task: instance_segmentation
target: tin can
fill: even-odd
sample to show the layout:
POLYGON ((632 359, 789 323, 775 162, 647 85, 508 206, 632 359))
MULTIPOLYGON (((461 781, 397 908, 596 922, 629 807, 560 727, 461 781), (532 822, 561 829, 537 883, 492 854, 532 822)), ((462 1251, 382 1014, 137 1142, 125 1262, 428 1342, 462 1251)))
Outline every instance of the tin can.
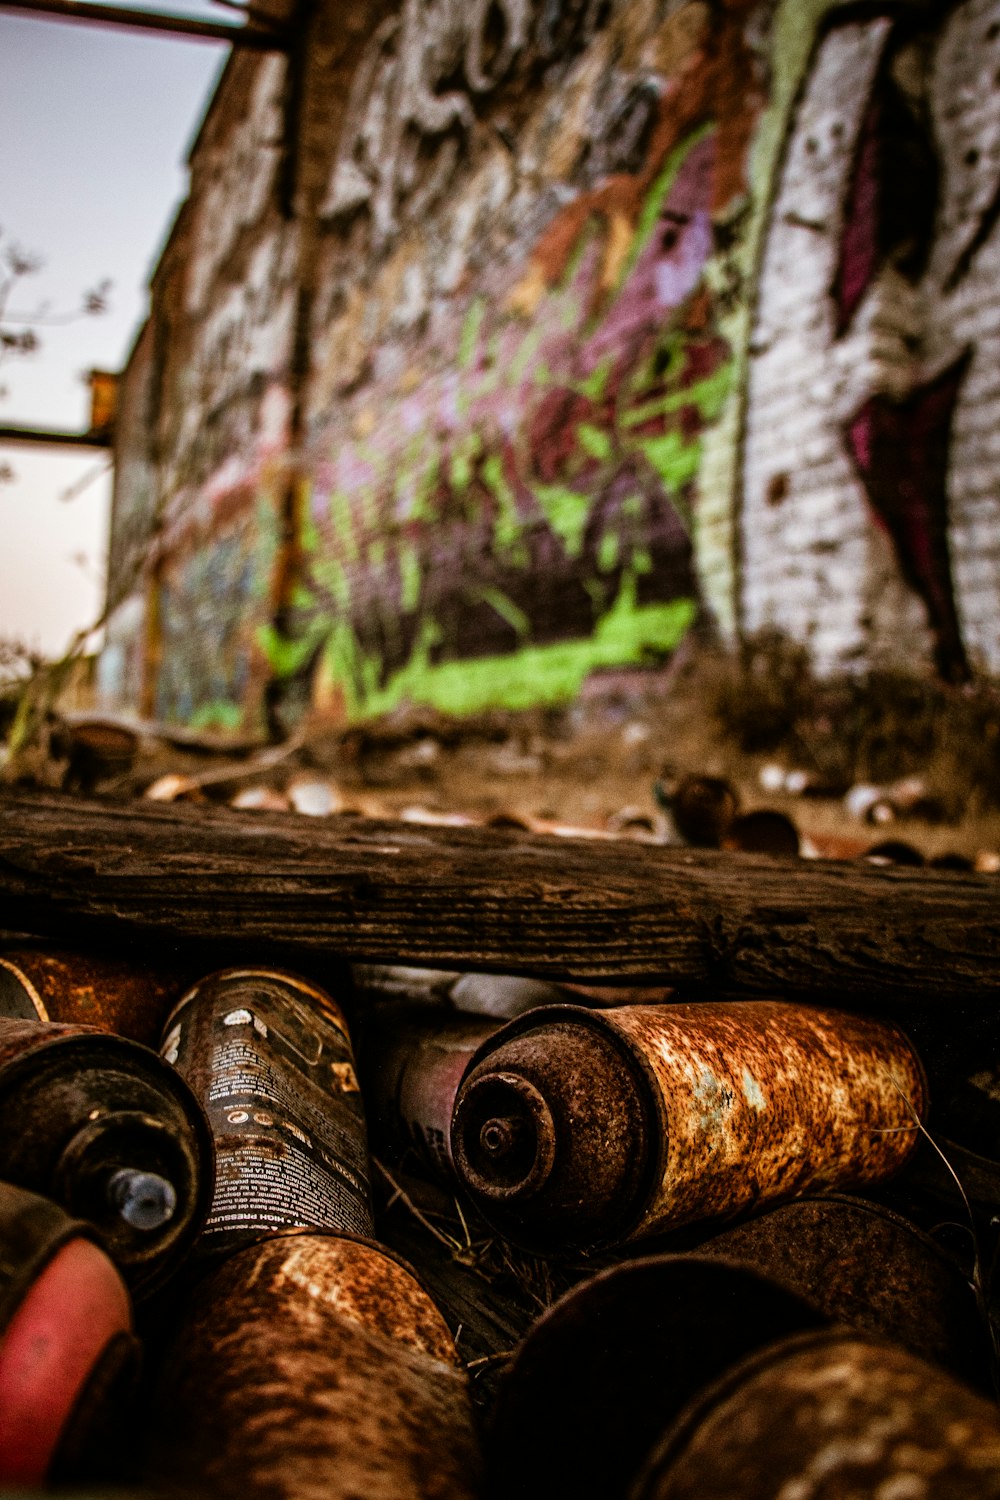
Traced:
POLYGON ((217 1169, 215 1194, 198 1249, 199 1254, 228 1253, 265 1236, 291 1228, 320 1228, 371 1236, 373 1224, 364 1111, 347 1026, 341 1009, 326 992, 297 975, 264 968, 228 969, 205 978, 184 997, 167 1021, 161 1052, 188 1083, 205 1109, 214 1139, 217 1169))
POLYGON ((0 1016, 89 1025, 155 1047, 161 1035, 164 1019, 194 976, 162 966, 155 967, 90 953, 19 948, 0 952, 0 1016))
POLYGON ((148 1292, 172 1271, 197 1236, 212 1197, 212 1145, 206 1121, 185 1083, 152 1051, 136 1043, 84 1026, 0 1018, 0 1175, 16 1185, 50 1196, 71 1213, 95 1225, 107 1250, 135 1292, 148 1292))
POLYGON ((485 1017, 461 1016, 423 1005, 382 1005, 366 1018, 361 1053, 361 1069, 372 1134, 397 1160, 412 1151, 426 1170, 445 1181, 455 1176, 449 1137, 456 1095, 473 1056, 500 1024, 485 1017))
POLYGON ((779 1342, 736 1367, 689 1408, 663 1438, 633 1490, 631 1500, 732 1500, 767 1500, 794 1495, 797 1500, 838 1500, 845 1496, 983 1500, 1000 1496, 1000 1422, 995 1405, 897 1346, 832 1330, 779 1342))
POLYGON ((93 1227, 72 1219, 50 1200, 0 1182, 0 1487, 18 1490, 37 1488, 48 1482, 114 1475, 116 1455, 120 1456, 137 1363, 130 1298, 118 1271, 97 1243, 93 1227))
POLYGON ((459 1177, 487 1219, 506 1237, 533 1250, 619 1244, 703 1220, 731 1217, 762 1204, 816 1190, 879 1184, 899 1169, 916 1145, 915 1121, 927 1107, 922 1063, 901 1031, 870 1018, 777 1001, 620 1007, 597 1013, 574 1007, 548 1007, 509 1024, 482 1047, 458 1093, 452 1125, 452 1151, 459 1177))
POLYGON ((148 1474, 174 1488, 236 1500, 466 1500, 478 1493, 479 1464, 466 1376, 440 1313, 406 1266, 382 1248, 351 1238, 293 1231, 245 1248, 206 1270, 185 1311, 182 1325, 165 1362, 154 1403, 155 1429, 148 1474))

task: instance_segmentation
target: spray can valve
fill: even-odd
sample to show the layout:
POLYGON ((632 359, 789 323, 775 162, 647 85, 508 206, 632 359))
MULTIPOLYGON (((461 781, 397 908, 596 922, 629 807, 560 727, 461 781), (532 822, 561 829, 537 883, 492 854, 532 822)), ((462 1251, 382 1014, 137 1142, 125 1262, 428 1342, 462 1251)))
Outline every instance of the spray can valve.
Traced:
POLYGON ((177 1193, 172 1183, 158 1174, 130 1168, 120 1168, 112 1174, 107 1183, 107 1196, 109 1202, 128 1225, 139 1231, 152 1231, 160 1228, 171 1220, 177 1208, 177 1193))

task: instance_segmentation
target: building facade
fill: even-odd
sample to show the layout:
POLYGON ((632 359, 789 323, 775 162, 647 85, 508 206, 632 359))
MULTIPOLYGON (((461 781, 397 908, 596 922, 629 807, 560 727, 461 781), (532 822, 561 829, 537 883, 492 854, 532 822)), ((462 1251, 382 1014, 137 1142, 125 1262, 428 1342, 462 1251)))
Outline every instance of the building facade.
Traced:
POLYGON ((108 639, 100 670, 106 701, 190 723, 250 729, 281 701, 291 715, 308 703, 347 720, 417 702, 456 712, 570 699, 592 672, 665 660, 698 620, 729 642, 773 630, 807 646, 820 673, 882 664, 935 670, 947 679, 1000 671, 1000 0, 847 4, 829 0, 421 0, 349 8, 318 0, 297 14, 291 53, 233 55, 190 156, 190 190, 152 281, 150 313, 123 378, 112 527, 108 639))

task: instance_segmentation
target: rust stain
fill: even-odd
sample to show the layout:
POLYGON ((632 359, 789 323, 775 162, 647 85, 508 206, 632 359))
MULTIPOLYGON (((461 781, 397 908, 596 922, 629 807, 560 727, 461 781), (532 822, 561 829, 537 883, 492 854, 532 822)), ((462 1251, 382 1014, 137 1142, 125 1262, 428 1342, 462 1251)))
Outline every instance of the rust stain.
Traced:
POLYGON ((43 1009, 40 1019, 66 1023, 77 1022, 148 1045, 156 1045, 166 1015, 193 977, 190 970, 170 969, 161 964, 154 967, 78 952, 41 951, 36 949, 9 949, 0 958, 0 964, 20 977, 21 983, 35 993, 43 1009))
POLYGON ((926 1114, 927 1098, 923 1068, 907 1038, 897 1028, 860 1016, 775 1001, 623 1009, 606 1015, 607 1022, 634 1044, 653 1070, 667 1120, 666 1161, 661 1181, 633 1233, 639 1236, 702 1218, 734 1215, 764 1201, 793 1196, 809 1189, 873 1185, 891 1176, 910 1155, 918 1140, 913 1117, 926 1114))
POLYGON ((460 1176, 487 1216, 513 1239, 532 1246, 611 1243, 747 1211, 759 1203, 790 1197, 815 1189, 870 1185, 883 1181, 901 1166, 917 1143, 914 1119, 926 1111, 926 1087, 921 1063, 904 1034, 889 1025, 852 1015, 775 1001, 620 1007, 599 1013, 551 1006, 512 1023, 481 1049, 457 1096, 451 1145, 460 1176))
POLYGON ((478 1491, 478 1457, 466 1379, 440 1315, 410 1273, 390 1255, 369 1244, 308 1233, 273 1239, 233 1255, 198 1285, 165 1363, 154 1404, 155 1424, 148 1472, 181 1488, 241 1500, 358 1500, 470 1500, 478 1491))

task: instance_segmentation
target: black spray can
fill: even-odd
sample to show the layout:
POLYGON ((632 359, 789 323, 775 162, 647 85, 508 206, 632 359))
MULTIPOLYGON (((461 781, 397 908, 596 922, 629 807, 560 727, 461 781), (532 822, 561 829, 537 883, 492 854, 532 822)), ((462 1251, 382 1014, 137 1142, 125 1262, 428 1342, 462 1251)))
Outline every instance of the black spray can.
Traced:
POLYGON ((182 999, 167 1021, 161 1053, 189 1083, 208 1115, 216 1152, 216 1191, 198 1249, 203 1254, 228 1253, 275 1233, 304 1228, 331 1230, 371 1237, 373 1225, 364 1112, 346 1023, 340 1009, 328 994, 299 976, 263 968, 222 970, 200 982, 182 999))
POLYGON ((0 1178, 53 1199, 73 1215, 93 1224, 134 1292, 147 1292, 172 1271, 199 1233, 213 1193, 212 1144, 206 1120, 186 1084, 151 1049, 89 1027, 0 1017, 0 1178))

